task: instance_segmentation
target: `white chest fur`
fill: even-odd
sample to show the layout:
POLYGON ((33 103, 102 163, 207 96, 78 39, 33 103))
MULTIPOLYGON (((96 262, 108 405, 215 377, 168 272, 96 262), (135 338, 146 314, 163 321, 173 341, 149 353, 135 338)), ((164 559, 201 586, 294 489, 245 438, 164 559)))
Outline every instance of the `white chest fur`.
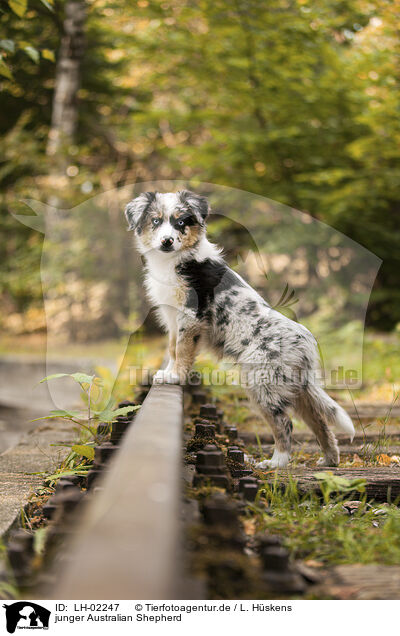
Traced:
POLYGON ((186 290, 182 280, 177 276, 175 267, 178 261, 171 255, 165 255, 161 253, 150 253, 146 258, 147 266, 146 279, 145 281, 147 293, 151 302, 155 305, 160 306, 166 306, 177 309, 183 308, 186 296, 186 290))

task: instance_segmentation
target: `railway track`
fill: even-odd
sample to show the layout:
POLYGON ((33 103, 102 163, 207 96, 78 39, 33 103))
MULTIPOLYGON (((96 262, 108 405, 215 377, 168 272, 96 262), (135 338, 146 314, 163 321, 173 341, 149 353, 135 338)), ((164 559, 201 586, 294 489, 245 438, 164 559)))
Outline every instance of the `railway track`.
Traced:
POLYGON ((128 427, 119 448, 115 451, 101 480, 79 523, 80 528, 68 550, 69 562, 59 583, 54 589, 53 598, 82 598, 105 599, 155 598, 170 599, 176 598, 180 579, 180 525, 179 520, 181 477, 180 471, 183 391, 181 387, 164 385, 152 388, 132 426, 128 427))
MULTIPOLYGON (((288 471, 261 473, 254 468, 256 451, 250 434, 241 439, 235 425, 224 420, 224 414, 209 391, 199 388, 184 393, 181 386, 157 385, 151 388, 134 418, 119 417, 112 427, 111 437, 96 448, 94 465, 85 480, 75 476, 60 480, 53 496, 43 508, 43 513, 49 520, 44 567, 35 572, 32 534, 20 529, 12 535, 8 548, 9 559, 23 594, 30 598, 111 600, 116 599, 281 598, 306 596, 323 583, 321 572, 291 559, 279 536, 253 533, 251 529, 251 511, 258 510, 270 514, 262 491, 267 483, 284 486, 295 478, 300 490, 320 492, 314 469, 299 468, 288 471)), ((367 476, 367 495, 377 501, 400 495, 400 470, 386 469, 372 472, 368 482, 368 470, 342 468, 332 472, 351 478, 367 476)), ((298 440, 309 444, 309 437, 300 434, 298 440)), ((267 434, 263 440, 267 451, 270 440, 267 434)), ((350 498, 355 499, 358 495, 355 491, 350 498)))

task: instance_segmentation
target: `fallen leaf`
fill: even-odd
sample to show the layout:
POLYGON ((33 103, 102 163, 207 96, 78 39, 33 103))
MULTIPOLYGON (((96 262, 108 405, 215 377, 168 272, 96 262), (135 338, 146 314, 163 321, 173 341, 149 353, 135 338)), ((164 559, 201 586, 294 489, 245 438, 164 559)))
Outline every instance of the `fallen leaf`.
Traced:
POLYGON ((355 467, 360 467, 364 465, 364 463, 357 453, 355 453, 352 460, 351 465, 355 467))
POLYGON ((255 520, 247 519, 243 521, 243 526, 246 534, 252 536, 256 534, 256 524, 255 520))
POLYGON ((321 562, 311 559, 304 561, 304 564, 309 567, 316 567, 320 568, 323 567, 324 564, 321 562))
POLYGON ((390 465, 391 461, 391 459, 387 454, 383 454, 383 453, 376 456, 376 460, 379 466, 380 465, 382 466, 386 466, 390 465))

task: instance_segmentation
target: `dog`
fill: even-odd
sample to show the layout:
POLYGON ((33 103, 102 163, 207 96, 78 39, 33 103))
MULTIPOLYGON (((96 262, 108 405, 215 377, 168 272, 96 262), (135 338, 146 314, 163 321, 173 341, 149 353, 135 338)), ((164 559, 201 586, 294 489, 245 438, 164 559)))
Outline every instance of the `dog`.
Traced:
POLYGON ((315 434, 323 454, 319 463, 329 466, 337 466, 339 462, 339 450, 335 436, 329 427, 334 424, 353 439, 354 427, 349 415, 319 385, 315 378, 320 364, 316 341, 306 328, 275 310, 243 279, 227 265, 222 256, 220 248, 208 241, 206 234, 206 220, 211 210, 207 198, 187 190, 173 193, 146 192, 129 202, 124 210, 129 230, 134 231, 137 248, 144 258, 146 270, 145 285, 149 299, 156 306, 159 321, 169 335, 169 362, 165 369, 157 371, 153 381, 157 383, 184 383, 193 364, 198 347, 202 344, 211 348, 220 357, 227 356, 246 369, 246 385, 251 398, 262 417, 271 427, 275 442, 272 458, 257 465, 260 469, 285 467, 290 459, 292 427, 289 411, 293 411, 303 419, 315 434))

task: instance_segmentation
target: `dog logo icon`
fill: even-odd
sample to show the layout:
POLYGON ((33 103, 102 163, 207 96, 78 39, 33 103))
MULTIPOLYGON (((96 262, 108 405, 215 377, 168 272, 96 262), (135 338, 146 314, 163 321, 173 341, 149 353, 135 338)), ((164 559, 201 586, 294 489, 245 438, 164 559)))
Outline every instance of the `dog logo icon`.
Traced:
POLYGON ((8 633, 13 634, 17 628, 20 629, 48 629, 49 620, 51 612, 47 609, 35 603, 28 601, 20 601, 8 605, 4 604, 3 606, 6 612, 6 626, 8 633))

